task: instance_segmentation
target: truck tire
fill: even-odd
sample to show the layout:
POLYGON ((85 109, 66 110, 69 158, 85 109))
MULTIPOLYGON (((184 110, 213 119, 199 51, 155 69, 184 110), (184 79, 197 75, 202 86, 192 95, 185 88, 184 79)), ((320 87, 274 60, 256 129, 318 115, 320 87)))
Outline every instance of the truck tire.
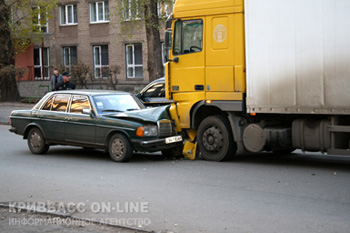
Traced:
POLYGON ((45 139, 40 129, 39 129, 35 127, 31 129, 30 128, 27 138, 27 143, 30 150, 33 154, 45 154, 48 150, 50 145, 49 144, 45 144, 45 139))
POLYGON ((216 115, 205 118, 199 125, 197 137, 199 149, 202 155, 205 160, 216 161, 222 161, 227 160, 235 154, 236 148, 230 128, 228 121, 224 117, 216 115))
POLYGON ((131 145, 128 139, 124 135, 117 133, 112 136, 109 142, 109 154, 112 160, 116 162, 125 162, 131 159, 131 158, 133 154, 133 150, 131 145))

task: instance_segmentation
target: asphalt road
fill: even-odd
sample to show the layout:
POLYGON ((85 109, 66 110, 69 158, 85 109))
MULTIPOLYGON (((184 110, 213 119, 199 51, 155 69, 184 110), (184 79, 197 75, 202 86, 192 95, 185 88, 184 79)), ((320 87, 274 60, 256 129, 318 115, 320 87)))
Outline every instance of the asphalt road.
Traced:
POLYGON ((240 156, 236 160, 222 163, 202 161, 176 160, 157 160, 156 156, 147 154, 136 154, 129 163, 116 163, 111 161, 108 156, 99 151, 59 146, 51 147, 47 155, 34 155, 30 153, 26 143, 20 136, 10 133, 7 125, 0 125, 0 202, 35 203, 46 202, 71 204, 82 207, 78 210, 67 211, 74 217, 86 218, 120 224, 124 222, 128 226, 159 232, 184 232, 188 233, 201 232, 299 232, 341 232, 348 233, 350 228, 350 158, 346 157, 323 156, 317 153, 304 155, 300 151, 291 155, 276 157, 266 154, 240 156), (127 222, 130 218, 136 220, 127 222))

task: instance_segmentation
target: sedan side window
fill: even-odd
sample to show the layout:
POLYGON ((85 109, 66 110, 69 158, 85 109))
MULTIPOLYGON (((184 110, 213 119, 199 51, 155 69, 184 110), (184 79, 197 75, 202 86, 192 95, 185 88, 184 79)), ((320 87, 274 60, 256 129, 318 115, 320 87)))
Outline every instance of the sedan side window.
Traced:
POLYGON ((51 96, 48 101, 47 101, 42 109, 43 110, 45 110, 50 111, 52 106, 53 98, 52 96, 51 96))
POLYGON ((74 95, 72 99, 70 111, 71 113, 82 114, 82 110, 85 109, 91 109, 89 101, 87 96, 75 95, 74 95))
POLYGON ((67 106, 70 95, 64 94, 57 94, 54 99, 53 103, 52 108, 51 110, 53 111, 66 112, 67 108, 67 106))
POLYGON ((145 97, 164 97, 165 95, 165 84, 161 83, 157 84, 156 84, 149 88, 144 94, 145 97))

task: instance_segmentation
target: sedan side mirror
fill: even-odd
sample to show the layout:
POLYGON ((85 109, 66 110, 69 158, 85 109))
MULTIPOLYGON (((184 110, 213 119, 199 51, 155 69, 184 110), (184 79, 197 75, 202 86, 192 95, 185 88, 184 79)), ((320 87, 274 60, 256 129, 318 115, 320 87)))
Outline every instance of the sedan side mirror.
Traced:
POLYGON ((92 110, 90 109, 82 109, 82 114, 87 115, 91 115, 89 116, 94 117, 94 114, 92 110))

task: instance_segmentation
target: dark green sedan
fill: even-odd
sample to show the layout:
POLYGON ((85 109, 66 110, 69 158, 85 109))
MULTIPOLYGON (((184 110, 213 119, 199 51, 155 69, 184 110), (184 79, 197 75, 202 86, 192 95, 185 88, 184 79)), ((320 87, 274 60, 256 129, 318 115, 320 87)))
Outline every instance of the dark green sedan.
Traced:
POLYGON ((79 146, 89 148, 99 148, 108 151, 112 160, 119 162, 128 161, 132 156, 134 151, 148 152, 161 151, 164 153, 170 152, 182 146, 182 137, 176 133, 168 111, 169 106, 165 106, 153 108, 145 108, 143 104, 135 97, 129 93, 112 91, 94 90, 73 90, 65 91, 51 92, 47 94, 30 110, 17 110, 12 112, 10 116, 11 127, 10 131, 23 136, 27 140, 29 148, 33 154, 41 154, 46 153, 51 145, 68 145, 79 146))

